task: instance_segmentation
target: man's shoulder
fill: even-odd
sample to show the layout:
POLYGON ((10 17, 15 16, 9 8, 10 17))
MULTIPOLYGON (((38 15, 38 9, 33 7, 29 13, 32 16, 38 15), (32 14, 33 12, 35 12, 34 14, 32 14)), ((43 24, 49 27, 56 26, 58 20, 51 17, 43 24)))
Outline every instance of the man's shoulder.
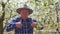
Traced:
POLYGON ((36 20, 33 18, 29 18, 27 19, 36 20))
POLYGON ((28 20, 33 20, 33 18, 28 18, 28 20))
POLYGON ((18 21, 22 18, 16 17, 18 18, 13 18, 12 21, 18 21))
POLYGON ((36 21, 34 18, 28 18, 29 20, 36 21))

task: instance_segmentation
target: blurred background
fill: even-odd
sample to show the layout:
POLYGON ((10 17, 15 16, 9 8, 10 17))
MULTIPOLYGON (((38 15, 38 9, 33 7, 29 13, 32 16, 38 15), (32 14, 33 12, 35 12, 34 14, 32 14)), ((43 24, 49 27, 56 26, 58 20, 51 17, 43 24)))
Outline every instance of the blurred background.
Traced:
POLYGON ((29 8, 33 9, 33 13, 30 15, 28 16, 35 19, 39 22, 39 23, 37 27, 37 28, 34 29, 34 34, 60 34, 60 0, 0 0, 0 34, 2 34, 2 30, 3 32, 3 34, 13 34, 14 32, 15 31, 7 32, 6 33, 5 28, 8 23, 14 18, 20 17, 18 16, 20 15, 16 13, 16 9, 22 7, 22 5, 26 4, 27 6, 28 4, 29 8), (43 26, 46 26, 44 28, 40 28, 43 26))

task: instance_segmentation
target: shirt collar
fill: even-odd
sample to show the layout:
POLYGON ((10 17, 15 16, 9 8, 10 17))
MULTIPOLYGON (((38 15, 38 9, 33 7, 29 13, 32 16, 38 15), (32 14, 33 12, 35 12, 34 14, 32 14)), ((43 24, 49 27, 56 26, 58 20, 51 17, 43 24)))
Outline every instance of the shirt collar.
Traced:
MULTIPOLYGON (((28 18, 25 20, 28 21, 30 19, 28 18)), ((23 21, 22 17, 19 18, 23 21)))

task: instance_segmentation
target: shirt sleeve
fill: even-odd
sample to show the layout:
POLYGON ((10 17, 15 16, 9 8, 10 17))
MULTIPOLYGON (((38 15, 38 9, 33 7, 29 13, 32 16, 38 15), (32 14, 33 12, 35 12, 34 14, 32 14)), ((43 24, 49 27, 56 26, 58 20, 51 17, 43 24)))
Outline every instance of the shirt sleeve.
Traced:
POLYGON ((36 25, 35 27, 37 27, 38 23, 39 22, 34 19, 32 19, 33 23, 37 24, 36 25))
POLYGON ((16 22, 14 18, 8 25, 7 23, 6 30, 7 32, 12 31, 10 30, 15 28, 15 22, 16 22))
POLYGON ((39 24, 37 23, 39 22, 34 19, 31 20, 36 24, 39 24))

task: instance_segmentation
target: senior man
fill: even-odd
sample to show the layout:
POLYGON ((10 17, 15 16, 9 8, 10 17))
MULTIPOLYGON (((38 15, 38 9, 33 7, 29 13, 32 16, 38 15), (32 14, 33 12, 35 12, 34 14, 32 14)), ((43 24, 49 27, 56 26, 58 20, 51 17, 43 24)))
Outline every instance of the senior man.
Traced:
POLYGON ((38 24, 36 20, 33 19, 28 17, 29 15, 33 13, 33 10, 29 8, 27 8, 29 7, 25 4, 23 8, 19 8, 16 10, 18 14, 22 15, 18 18, 13 19, 11 22, 11 23, 6 26, 6 31, 9 31, 7 32, 14 30, 16 32, 13 34, 33 34, 33 29, 38 26, 36 25, 38 24))

